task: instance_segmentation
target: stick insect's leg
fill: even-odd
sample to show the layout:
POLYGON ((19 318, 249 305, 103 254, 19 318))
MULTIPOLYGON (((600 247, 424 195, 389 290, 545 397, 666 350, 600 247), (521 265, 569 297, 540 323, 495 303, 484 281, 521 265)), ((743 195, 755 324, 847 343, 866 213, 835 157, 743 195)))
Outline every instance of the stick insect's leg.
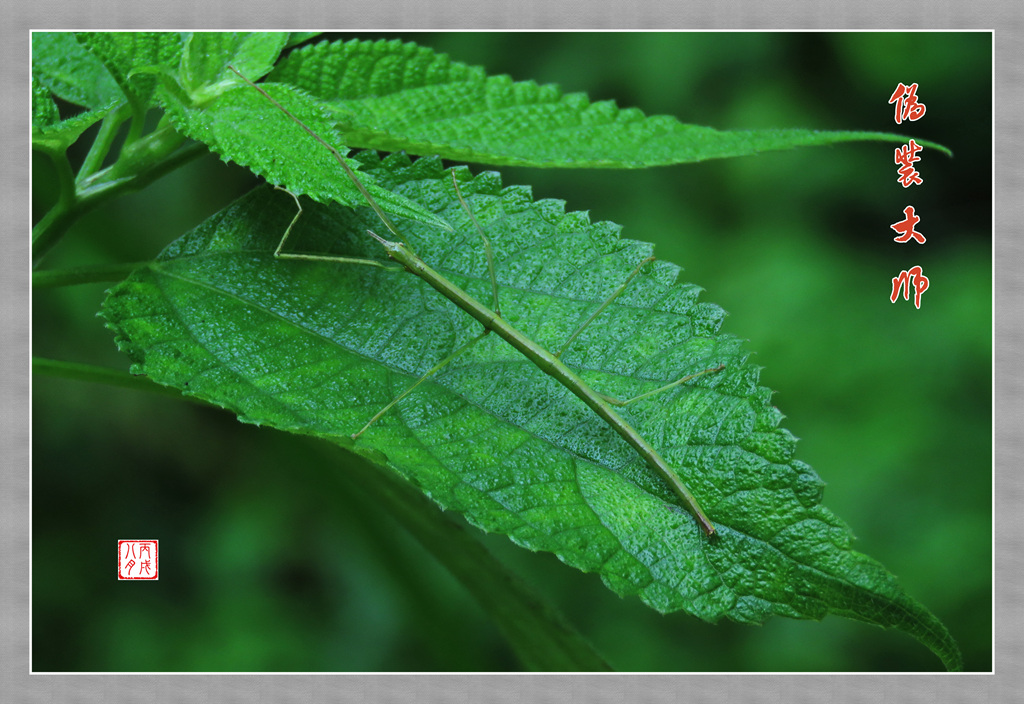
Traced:
POLYGON ((292 229, 303 213, 303 209, 297 195, 286 188, 275 185, 275 189, 284 191, 292 197, 297 207, 297 211, 284 233, 274 253, 274 257, 281 259, 314 261, 338 263, 347 263, 374 266, 391 270, 400 270, 400 268, 377 260, 302 253, 284 252, 283 250, 290 236, 292 229))
POLYGON ((573 332, 562 346, 553 356, 560 358, 572 343, 596 317, 602 313, 617 297, 623 293, 626 288, 639 273, 645 265, 655 260, 655 257, 651 256, 640 262, 637 266, 621 285, 573 332))
POLYGON ((689 381, 704 375, 720 371, 726 367, 724 363, 715 367, 706 369, 683 377, 675 381, 653 390, 625 400, 621 400, 601 394, 602 398, 610 404, 616 406, 620 407, 629 405, 637 401, 653 396, 681 385, 689 381))
MULTIPOLYGON (((639 274, 644 266, 656 259, 650 256, 641 261, 625 280, 570 336, 554 356, 559 358, 591 322, 595 319, 619 296, 624 292, 627 287, 639 274)), ((658 394, 680 385, 705 374, 719 371, 726 366, 722 364, 716 367, 711 368, 689 375, 656 389, 625 400, 620 400, 603 394, 599 394, 605 401, 614 406, 626 406, 638 401, 658 394)))
POLYGON ((418 380, 389 403, 376 414, 357 432, 350 436, 353 440, 357 439, 378 420, 400 401, 410 394, 425 381, 488 334, 489 330, 485 330, 484 332, 465 343, 428 371, 418 380))
POLYGON ((454 168, 451 171, 452 180, 456 195, 462 207, 470 218, 478 232, 483 242, 485 250, 491 284, 493 300, 493 310, 500 317, 501 315, 498 290, 495 271, 493 252, 490 241, 460 191, 454 168))

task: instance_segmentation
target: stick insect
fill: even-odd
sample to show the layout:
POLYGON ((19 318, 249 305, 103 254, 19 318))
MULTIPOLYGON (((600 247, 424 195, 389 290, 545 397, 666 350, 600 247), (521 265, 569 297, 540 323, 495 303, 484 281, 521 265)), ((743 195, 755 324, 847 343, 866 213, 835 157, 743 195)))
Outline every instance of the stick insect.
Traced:
POLYGON ((691 492, 665 459, 615 409, 683 384, 697 377, 724 369, 724 364, 686 376, 662 387, 627 400, 618 400, 599 393, 562 362, 560 357, 586 326, 609 305, 652 258, 645 259, 626 280, 568 339, 557 353, 552 353, 513 327, 501 316, 493 257, 489 241, 460 192, 454 171, 452 176, 458 198, 482 237, 486 252, 493 298, 491 308, 478 301, 419 258, 408 243, 359 180, 338 151, 264 90, 233 67, 228 67, 307 133, 320 145, 329 151, 395 240, 388 240, 368 229, 367 233, 379 242, 389 257, 402 266, 391 267, 376 260, 358 259, 326 255, 289 253, 284 248, 292 228, 303 211, 297 195, 291 193, 299 210, 288 227, 274 253, 277 258, 360 264, 404 270, 418 277, 482 325, 485 331, 457 349, 386 406, 352 437, 356 439, 398 402, 460 354, 489 333, 497 335, 541 370, 561 384, 581 400, 629 444, 655 473, 662 478, 690 512, 708 537, 715 536, 716 528, 691 492))

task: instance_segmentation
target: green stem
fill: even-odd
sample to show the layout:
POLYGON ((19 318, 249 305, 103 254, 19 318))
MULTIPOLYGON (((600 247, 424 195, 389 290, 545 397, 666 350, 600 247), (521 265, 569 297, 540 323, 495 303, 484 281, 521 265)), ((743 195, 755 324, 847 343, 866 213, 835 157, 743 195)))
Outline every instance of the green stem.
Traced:
POLYGON ((149 262, 136 262, 89 266, 83 266, 66 269, 34 271, 32 277, 32 286, 37 289, 46 288, 52 288, 85 284, 121 281, 133 271, 147 264, 149 262))
POLYGON ((79 206, 77 202, 65 203, 62 198, 33 228, 32 235, 34 266, 39 259, 55 245, 79 215, 79 206))
POLYGON ((74 206, 76 199, 76 190, 74 173, 69 161, 64 150, 58 153, 54 152, 48 152, 54 165, 59 188, 59 193, 58 202, 54 209, 65 208, 70 208, 74 206))
POLYGON ((41 375, 101 384, 135 390, 151 392, 182 399, 183 395, 176 389, 159 385, 143 376, 135 376, 122 371, 94 365, 62 361, 45 358, 32 357, 32 373, 41 375))
MULTIPOLYGON (((33 229, 33 254, 34 266, 38 266, 43 257, 53 248, 76 220, 102 203, 126 192, 142 189, 164 175, 206 152, 205 146, 198 143, 174 151, 184 140, 179 136, 177 140, 170 139, 162 144, 164 148, 174 146, 160 160, 136 158, 131 166, 118 163, 84 180, 79 185, 77 197, 71 202, 59 202, 33 229)), ((145 151, 137 148, 136 153, 145 151)))
POLYGON ((103 120, 99 131, 78 173, 76 180, 80 182, 99 170, 115 139, 119 128, 125 119, 128 106, 124 105, 106 116, 103 120))
POLYGON ((58 201, 33 228, 33 249, 37 248, 37 241, 43 247, 48 249, 70 225, 74 218, 72 215, 79 206, 73 170, 64 150, 59 151, 47 151, 54 166, 59 189, 58 201))
POLYGON ((125 146, 132 146, 141 138, 145 120, 145 111, 143 107, 134 102, 130 101, 132 109, 132 117, 126 137, 125 146))

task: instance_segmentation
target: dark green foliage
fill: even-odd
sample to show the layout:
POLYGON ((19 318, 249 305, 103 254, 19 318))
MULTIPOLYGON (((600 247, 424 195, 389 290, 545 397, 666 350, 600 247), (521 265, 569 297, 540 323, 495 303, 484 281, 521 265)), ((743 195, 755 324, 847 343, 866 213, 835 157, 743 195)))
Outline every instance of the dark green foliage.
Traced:
MULTIPOLYGON (((685 610, 704 619, 760 623, 773 614, 819 619, 832 612, 909 631, 935 650, 951 668, 960 668, 958 648, 940 623, 924 608, 904 595, 880 564, 850 550, 850 531, 819 503, 821 482, 809 467, 793 460, 794 438, 777 426, 780 417, 735 339, 717 333, 723 315, 716 306, 697 302, 695 287, 677 282, 678 268, 661 262, 594 321, 566 354, 565 360, 604 394, 627 399, 716 364, 726 370, 639 404, 626 415, 643 436, 653 438, 711 516, 719 535, 710 541, 656 476, 617 434, 503 341, 490 337, 457 359, 354 443, 346 437, 441 359, 481 332, 479 325, 416 278, 396 272, 341 264, 278 261, 271 254, 295 212, 291 198, 258 191, 209 220, 111 293, 103 311, 136 373, 234 411, 245 421, 332 440, 402 474, 442 505, 488 531, 504 533, 526 548, 556 553, 566 564, 597 573, 618 593, 638 596, 660 612, 685 610)), ((620 239, 615 228, 563 212, 561 203, 533 203, 521 189, 500 190, 499 180, 488 175, 462 186, 470 206, 494 246, 499 290, 510 322, 539 344, 555 350, 650 251, 647 245, 620 239)), ((455 238, 435 228, 410 226, 405 233, 425 260, 480 300, 490 291, 487 268, 475 231, 456 200, 447 173, 423 159, 411 166, 367 169, 378 181, 457 226, 455 238)), ((373 258, 379 246, 362 233, 376 225, 372 211, 308 209, 290 239, 301 251, 373 258)))
MULTIPOLYGON (((773 614, 819 619, 829 612, 907 631, 935 650, 949 668, 960 666, 958 649, 941 622, 903 591, 877 561, 853 551, 847 526, 820 505, 823 483, 807 465, 793 458, 795 443, 737 339, 720 333, 722 309, 697 299, 699 288, 677 281, 678 268, 656 261, 578 338, 563 359, 602 392, 624 398, 721 362, 726 369, 629 408, 627 415, 644 436, 656 441, 721 529, 711 544, 634 453, 582 405, 494 336, 485 338, 370 429, 356 444, 346 437, 444 355, 480 331, 480 326, 413 276, 363 267, 274 260, 271 253, 295 212, 291 197, 265 188, 219 212, 111 292, 104 313, 138 373, 238 413, 245 420, 331 441, 412 482, 439 504, 464 515, 471 523, 599 575, 617 594, 635 595, 661 612, 683 610, 705 619, 760 623, 773 614)), ((776 130, 721 132, 561 93, 557 88, 485 75, 425 48, 402 42, 322 43, 290 53, 270 75, 272 94, 343 153, 353 145, 494 163, 634 167, 894 135, 776 130)), ((382 258, 382 252, 363 232, 380 226, 360 198, 329 153, 226 68, 230 62, 254 80, 271 70, 278 53, 295 39, 284 35, 238 34, 136 39, 130 52, 118 37, 86 38, 132 101, 157 100, 176 130, 276 183, 332 206, 309 203, 291 241, 293 250, 382 258)), ((495 247, 503 314, 531 338, 553 351, 651 250, 648 244, 618 238, 618 227, 564 211, 561 203, 532 199, 527 188, 503 188, 497 174, 463 175, 463 191, 495 247)), ((481 301, 489 301, 490 287, 481 245, 437 160, 388 160, 383 167, 370 152, 350 163, 423 257, 481 301)), ((47 153, 60 155, 99 113, 64 129, 45 90, 35 90, 34 143, 47 153)), ((69 72, 37 55, 39 86, 76 85, 69 72)), ((554 668, 558 658, 524 658, 530 637, 512 634, 511 645, 531 668, 554 668)), ((598 667, 584 655, 563 662, 598 667)), ((45 38, 57 46, 64 34, 45 38)))

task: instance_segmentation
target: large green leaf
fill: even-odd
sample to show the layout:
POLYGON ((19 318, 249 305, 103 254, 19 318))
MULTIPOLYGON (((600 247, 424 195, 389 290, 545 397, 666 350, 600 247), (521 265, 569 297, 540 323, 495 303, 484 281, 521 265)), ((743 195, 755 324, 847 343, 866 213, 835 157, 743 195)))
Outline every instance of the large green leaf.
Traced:
MULTIPOLYGON (((496 165, 635 168, 691 162, 792 148, 864 140, 905 142, 907 136, 872 132, 833 132, 790 129, 722 132, 708 127, 684 124, 669 116, 646 116, 636 108, 620 109, 611 101, 592 103, 582 93, 564 94, 556 85, 538 85, 533 81, 514 82, 507 76, 487 76, 482 68, 451 61, 446 55, 409 43, 382 40, 374 42, 356 40, 345 42, 323 42, 293 51, 269 77, 308 91, 331 107, 346 146, 407 152, 496 165)), ((920 144, 949 153, 943 146, 918 140, 920 144)))
MULTIPOLYGON (((710 622, 724 617, 755 625, 774 615, 819 619, 832 613, 906 631, 934 650, 951 670, 962 666, 957 646, 938 619, 903 592, 881 564, 852 550, 849 529, 820 503, 824 484, 807 465, 793 458, 795 439, 777 424, 782 418, 737 339, 720 333, 721 308, 698 301, 699 287, 677 281, 678 267, 655 261, 574 341, 563 360, 602 393, 625 398, 724 362, 725 369, 626 408, 623 415, 673 464, 718 527, 718 537, 709 540, 671 492, 625 442, 573 396, 495 336, 485 337, 410 395, 354 442, 349 435, 444 356, 481 332, 481 326, 419 279, 405 272, 334 263, 277 260, 271 254, 296 211, 290 197, 262 188, 208 220, 114 289, 102 310, 134 372, 234 411, 245 421, 328 439, 404 476, 447 509, 459 511, 484 530, 502 533, 529 549, 553 552, 569 565, 599 574, 609 587, 664 612, 683 610, 710 622)), ((510 323, 548 349, 556 349, 650 252, 650 245, 619 238, 619 227, 564 211, 560 201, 533 202, 527 188, 502 188, 496 173, 462 182, 470 206, 493 244, 503 314, 510 323)), ((450 177, 433 158, 409 165, 394 157, 365 168, 384 184, 457 225, 456 236, 413 223, 405 231, 421 257, 482 302, 490 299, 490 285, 481 240, 455 198, 450 177)), ((364 232, 377 226, 370 211, 308 205, 291 239, 297 250, 381 258, 381 250, 364 232)))

